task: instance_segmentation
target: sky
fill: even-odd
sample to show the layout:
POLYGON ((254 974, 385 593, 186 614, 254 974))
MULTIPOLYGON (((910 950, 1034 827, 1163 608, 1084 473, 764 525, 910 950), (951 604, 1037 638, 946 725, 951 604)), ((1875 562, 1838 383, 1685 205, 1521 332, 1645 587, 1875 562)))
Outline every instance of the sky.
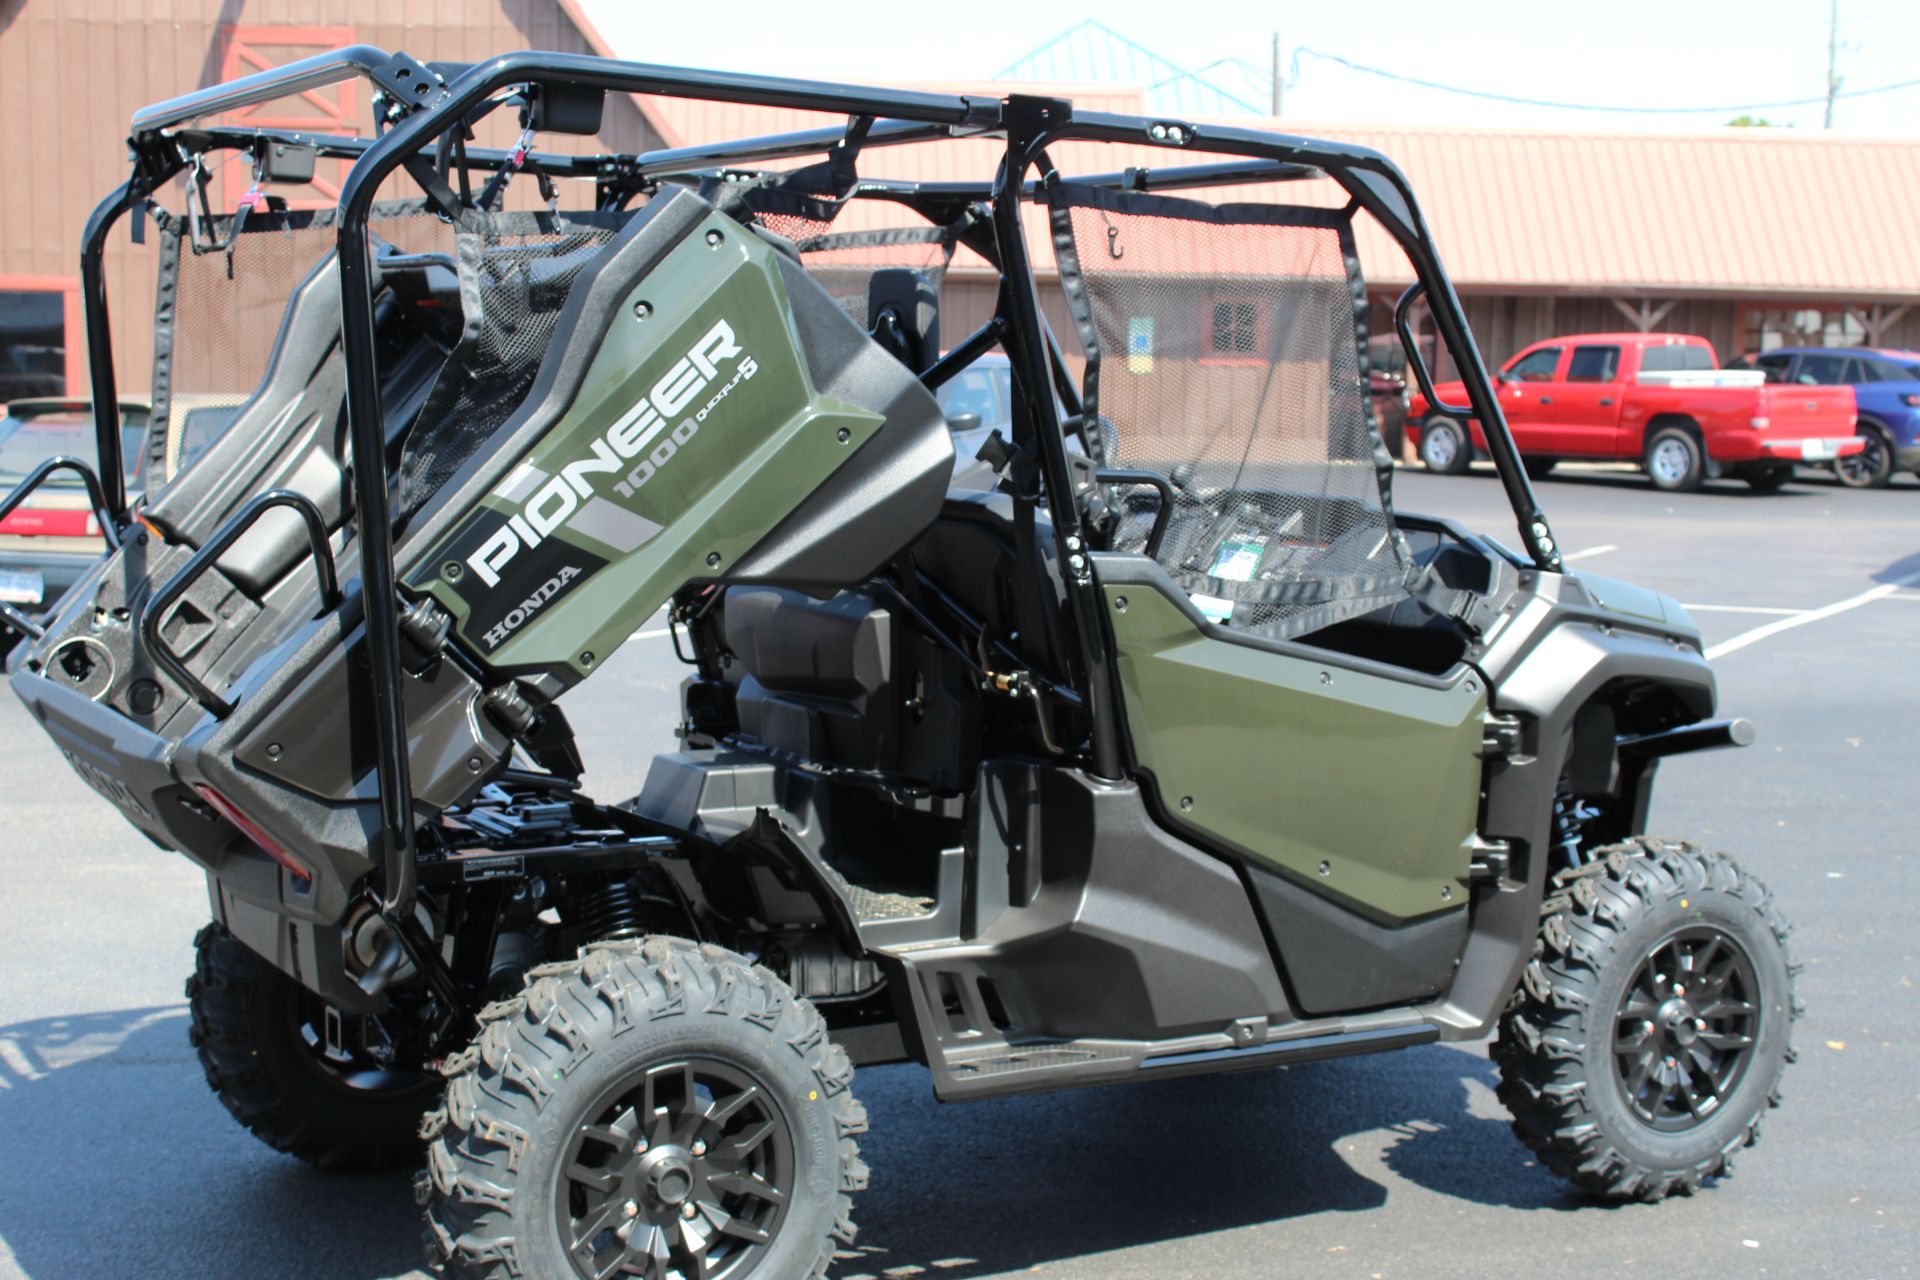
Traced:
MULTIPOLYGON (((612 0, 580 0, 618 55, 632 60, 834 80, 889 82, 988 78, 1089 16, 1183 67, 1194 70, 1223 59, 1244 59, 1255 70, 1218 73, 1236 91, 1261 101, 1275 31, 1283 43, 1284 117, 1290 120, 1627 131, 1709 130, 1744 112, 1807 131, 1822 128, 1823 105, 1774 107, 1759 104, 1823 97, 1827 88, 1828 0, 1611 0, 1606 5, 1558 0, 1349 0, 1345 3, 1168 5, 1164 0, 1107 0, 1094 11, 1046 0, 984 0, 967 19, 963 7, 843 0, 800 6, 733 0, 723 6, 612 0), (1321 57, 1327 54, 1408 77, 1521 98, 1632 109, 1592 112, 1489 101, 1362 74, 1321 57), (1699 113, 1649 114, 1646 108, 1715 107, 1699 113)), ((1920 0, 1840 0, 1838 66, 1843 92, 1920 79, 1920 0)), ((1920 135, 1920 83, 1902 90, 1837 101, 1834 128, 1849 133, 1920 135)))

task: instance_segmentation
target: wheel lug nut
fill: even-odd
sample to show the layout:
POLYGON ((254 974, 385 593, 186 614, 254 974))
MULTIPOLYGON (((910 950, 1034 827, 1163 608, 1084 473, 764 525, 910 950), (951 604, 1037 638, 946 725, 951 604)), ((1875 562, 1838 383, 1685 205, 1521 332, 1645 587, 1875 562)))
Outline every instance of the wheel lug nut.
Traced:
POLYGON ((1685 993, 1685 987, 1681 984, 1675 983, 1672 989, 1673 993, 1676 997, 1684 997, 1685 993))
POLYGON ((707 1144, 702 1140, 697 1140, 692 1144, 691 1151, 696 1156, 703 1156, 707 1151, 707 1144))
POLYGON ((630 1218, 638 1216, 639 1207, 636 1201, 628 1200, 623 1207, 625 1215, 630 1218))
POLYGON ((697 1213, 697 1206, 690 1202, 683 1206, 682 1213, 683 1218, 690 1219, 694 1218, 697 1213))
POLYGON ((1694 1025, 1696 1031, 1705 1031, 1706 1024, 1703 1018, 1695 1018, 1694 1025))
POLYGON ((645 1153, 649 1147, 648 1139, 642 1138, 636 1142, 635 1147, 636 1154, 645 1153))

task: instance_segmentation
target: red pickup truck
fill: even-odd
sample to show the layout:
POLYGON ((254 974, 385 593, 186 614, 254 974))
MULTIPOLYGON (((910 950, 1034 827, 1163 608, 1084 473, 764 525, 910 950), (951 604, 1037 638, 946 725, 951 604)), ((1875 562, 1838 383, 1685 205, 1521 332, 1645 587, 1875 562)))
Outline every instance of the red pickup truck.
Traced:
MULTIPOLYGON (((1763 491, 1776 490, 1790 478, 1795 462, 1827 462, 1859 452, 1865 445, 1855 434, 1856 407, 1851 387, 1768 385, 1759 371, 1720 370, 1711 344, 1696 335, 1611 332, 1554 338, 1524 348, 1496 374, 1496 389, 1529 474, 1540 478, 1562 459, 1629 460, 1640 464, 1659 489, 1691 492, 1709 477, 1734 476, 1763 491)), ((1418 394, 1409 405, 1409 432, 1427 469, 1446 474, 1462 473, 1486 444, 1478 422, 1464 424, 1435 413, 1418 394)), ((1445 403, 1466 404, 1462 383, 1439 384, 1434 390, 1445 403)))

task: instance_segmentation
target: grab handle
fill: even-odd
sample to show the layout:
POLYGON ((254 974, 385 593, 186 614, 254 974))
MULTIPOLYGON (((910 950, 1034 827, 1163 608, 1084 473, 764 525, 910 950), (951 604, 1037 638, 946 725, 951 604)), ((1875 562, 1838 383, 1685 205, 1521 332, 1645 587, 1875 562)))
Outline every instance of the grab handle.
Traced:
POLYGON ((172 650, 161 634, 162 619, 188 588, 270 508, 287 507, 298 513, 306 529, 320 590, 323 611, 336 607, 340 599, 335 564, 327 539, 324 519, 315 504, 303 494, 287 489, 273 489, 248 501, 152 596, 143 613, 141 631, 152 657, 203 706, 222 720, 232 713, 234 705, 207 687, 172 650))

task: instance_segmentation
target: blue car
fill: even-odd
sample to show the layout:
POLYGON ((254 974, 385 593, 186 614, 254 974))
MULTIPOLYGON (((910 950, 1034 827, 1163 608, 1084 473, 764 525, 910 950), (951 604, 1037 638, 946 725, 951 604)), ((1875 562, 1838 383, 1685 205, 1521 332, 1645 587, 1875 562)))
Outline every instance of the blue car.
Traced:
POLYGON ((1767 374, 1767 381, 1808 385, 1852 385, 1858 405, 1858 433, 1868 441, 1865 451, 1833 464, 1841 483, 1858 488, 1882 488, 1897 471, 1920 471, 1920 352, 1908 350, 1804 347, 1775 349, 1757 356, 1752 363, 1767 374))

